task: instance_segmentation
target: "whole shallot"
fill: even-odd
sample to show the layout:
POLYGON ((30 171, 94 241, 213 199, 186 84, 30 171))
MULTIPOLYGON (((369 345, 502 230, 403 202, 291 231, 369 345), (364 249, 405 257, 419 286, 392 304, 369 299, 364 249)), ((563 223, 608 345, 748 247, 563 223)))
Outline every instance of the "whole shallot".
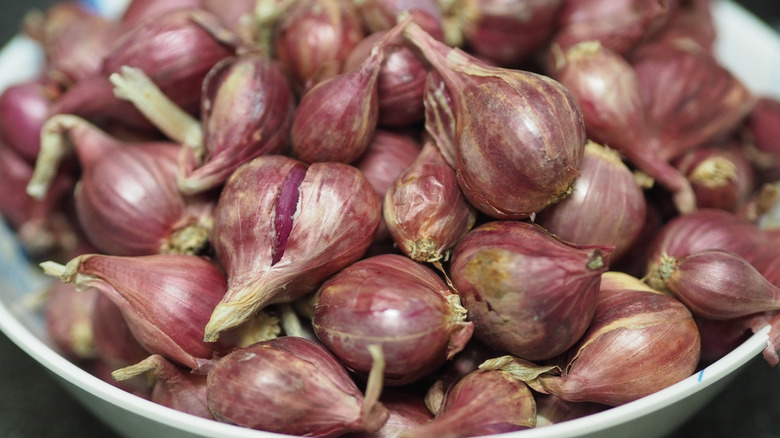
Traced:
POLYGON ((447 259, 451 249, 473 226, 476 221, 477 212, 468 202, 458 185, 455 172, 444 159, 435 144, 427 140, 415 161, 400 174, 389 188, 384 198, 383 211, 385 222, 392 238, 402 251, 415 261, 424 262, 437 262, 447 259))
POLYGON ((417 263, 402 255, 384 254, 361 260, 347 267, 324 282, 318 292, 312 323, 318 337, 350 370, 367 375, 373 365, 373 359, 369 354, 368 345, 376 344, 382 347, 385 362, 384 381, 386 385, 402 385, 417 381, 440 367, 462 349, 472 336, 474 324, 466 320, 466 311, 460 304, 460 298, 452 291, 433 269, 417 263))
POLYGON ((378 400, 380 395, 375 384, 364 396, 341 363, 322 345, 300 337, 284 336, 273 340, 260 342, 234 351, 218 360, 207 376, 207 401, 210 411, 217 420, 259 430, 302 436, 337 437, 349 432, 376 432, 388 420, 388 411, 378 400))
POLYGON ((590 247, 573 245, 550 234, 539 225, 518 221, 495 221, 483 224, 466 234, 455 247, 449 269, 449 275, 468 312, 468 319, 475 323, 475 337, 491 347, 530 360, 549 359, 562 353, 576 343, 589 327, 595 311, 601 275, 608 267, 608 258, 613 247, 590 247))
POLYGON ((685 304, 694 315, 710 319, 734 319, 754 313, 780 310, 780 289, 770 282, 743 257, 728 251, 713 249, 695 252, 679 258, 662 255, 657 271, 647 274, 656 279, 654 284, 663 284, 667 290, 685 304))
MULTIPOLYGON (((442 154, 453 158, 459 184, 467 198, 479 210, 492 217, 500 219, 516 219, 528 217, 566 196, 579 172, 585 144, 585 126, 581 112, 572 96, 564 86, 546 76, 524 71, 489 66, 463 51, 449 47, 436 40, 414 23, 410 23, 404 30, 405 37, 421 51, 424 57, 440 75, 452 99, 452 107, 439 110, 453 114, 454 127, 447 128, 454 133, 453 149, 442 154)), ((440 147, 448 146, 436 140, 440 147)))

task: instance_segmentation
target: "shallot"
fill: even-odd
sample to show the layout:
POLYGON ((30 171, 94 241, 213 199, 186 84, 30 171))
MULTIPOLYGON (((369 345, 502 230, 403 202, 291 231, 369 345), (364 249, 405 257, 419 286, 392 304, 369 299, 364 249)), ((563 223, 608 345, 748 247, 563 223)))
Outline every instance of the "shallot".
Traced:
POLYGON ((575 344, 590 326, 596 306, 601 274, 608 269, 608 258, 613 247, 577 246, 561 240, 550 234, 539 225, 518 221, 494 221, 479 226, 462 238, 455 248, 449 270, 449 275, 468 312, 468 318, 475 323, 475 336, 487 345, 529 360, 550 359, 562 353, 575 344))
POLYGON ((41 264, 45 273, 80 288, 95 288, 108 297, 121 309, 123 315, 136 339, 150 352, 160 354, 171 360, 195 370, 208 366, 215 353, 230 346, 203 342, 203 331, 211 311, 225 292, 227 285, 226 277, 213 262, 199 256, 179 254, 163 254, 130 257, 86 254, 75 258, 64 265, 49 261, 41 264))
POLYGON ((454 158, 458 181, 467 198, 477 208, 489 216, 500 219, 516 219, 528 217, 565 197, 579 173, 585 142, 585 127, 582 114, 571 94, 564 86, 546 76, 520 70, 492 67, 461 50, 452 48, 436 40, 414 23, 409 23, 404 32, 407 39, 418 48, 442 78, 452 99, 452 108, 439 110, 454 114, 454 127, 447 128, 455 133, 453 150, 444 154, 454 158))
POLYGON ((451 249, 473 226, 476 221, 477 212, 468 202, 457 183, 455 172, 444 159, 438 149, 432 142, 427 141, 414 162, 398 176, 385 195, 383 213, 390 235, 403 252, 416 261, 425 262, 437 262, 447 259, 451 249))
POLYGON ((205 340, 215 341, 223 330, 240 325, 268 304, 294 301, 317 288, 325 279, 359 259, 372 242, 381 217, 381 207, 375 191, 366 178, 355 167, 335 162, 307 164, 285 156, 270 155, 258 157, 236 170, 226 182, 215 209, 215 221, 211 236, 211 243, 217 253, 217 259, 226 271, 229 287, 221 301, 216 307, 205 329, 205 340))
POLYGON ((685 304, 694 315, 710 319, 733 319, 759 312, 780 310, 780 288, 772 284, 743 257, 728 251, 714 249, 695 252, 679 258, 662 255, 657 272, 652 272, 647 275, 657 279, 655 284, 663 284, 667 290, 685 304))
POLYGON ((111 376, 120 382, 143 374, 148 373, 153 381, 150 400, 161 405, 196 416, 209 419, 213 418, 207 406, 206 389, 207 375, 193 373, 189 370, 173 363, 160 354, 154 354, 137 363, 114 371, 111 376))
POLYGON ((466 311, 460 304, 460 299, 441 279, 434 270, 400 255, 386 254, 364 259, 354 263, 327 280, 319 289, 312 323, 319 340, 350 369, 366 375, 374 362, 367 347, 373 343, 382 347, 385 362, 384 379, 386 385, 403 385, 419 380, 440 367, 462 349, 472 336, 474 324, 466 320, 466 311))
POLYGON ((35 171, 27 185, 27 193, 38 198, 44 196, 62 160, 71 148, 75 149, 82 172, 74 195, 79 221, 90 242, 100 251, 114 255, 140 255, 160 253, 199 253, 206 245, 212 222, 211 212, 217 201, 210 196, 189 197, 180 192, 176 182, 178 145, 168 142, 122 142, 85 120, 73 115, 55 115, 48 120, 42 130, 42 149, 37 161, 35 171))
POLYGON ((646 201, 645 196, 634 175, 616 151, 590 141, 586 144, 580 176, 575 182, 571 193, 566 198, 542 211, 537 217, 536 222, 552 233, 569 242, 585 245, 607 245, 616 247, 611 255, 612 260, 617 260, 633 247, 641 231, 646 213, 646 201))
POLYGON ((344 0, 298 0, 293 2, 281 2, 274 7, 281 10, 273 13, 278 18, 272 26, 271 44, 275 58, 279 61, 289 76, 294 90, 300 94, 320 81, 337 74, 343 70, 342 64, 348 55, 358 42, 365 37, 362 21, 352 1, 344 0))
POLYGON ((285 336, 276 339, 257 343, 234 351, 218 360, 207 376, 207 402, 210 411, 217 420, 255 429, 302 436, 335 437, 351 432, 376 432, 388 420, 389 412, 378 400, 379 394, 363 394, 340 362, 323 345, 299 337, 285 336))
POLYGON ((153 124, 173 140, 182 144, 177 178, 179 189, 186 194, 197 194, 221 187, 230 174, 243 164, 260 155, 287 153, 290 135, 289 131, 295 107, 294 97, 288 81, 277 62, 268 56, 252 52, 238 56, 231 56, 218 61, 207 73, 202 83, 200 121, 191 116, 163 93, 141 69, 126 67, 108 77, 115 86, 114 93, 122 99, 130 101, 153 124), (241 118, 236 108, 243 108, 241 118))
POLYGON ((424 425, 412 429, 401 434, 403 438, 467 437, 508 432, 532 428, 536 425, 536 403, 532 392, 524 381, 513 374, 488 361, 479 366, 477 370, 470 372, 458 380, 447 392, 441 407, 435 414, 434 420, 424 425))
POLYGON ((573 349, 569 350, 566 364, 561 370, 554 366, 536 365, 511 357, 501 359, 514 364, 509 369, 514 369, 536 391, 557 396, 570 402, 588 402, 614 406, 621 405, 648 395, 676 383, 692 374, 696 368, 700 357, 700 336, 691 312, 677 299, 659 292, 621 287, 613 289, 601 289, 595 315, 587 332, 573 349))

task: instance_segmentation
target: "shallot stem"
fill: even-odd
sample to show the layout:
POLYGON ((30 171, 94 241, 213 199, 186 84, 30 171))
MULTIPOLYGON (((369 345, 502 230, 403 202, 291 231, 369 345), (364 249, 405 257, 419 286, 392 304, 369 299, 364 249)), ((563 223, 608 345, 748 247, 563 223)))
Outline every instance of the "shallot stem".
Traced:
POLYGON ((384 379, 385 359, 381 345, 373 344, 367 347, 372 358, 373 362, 368 378, 366 387, 362 412, 362 419, 364 425, 373 423, 378 410, 384 409, 379 400, 382 391, 384 379))
POLYGON ((46 261, 41 263, 40 262, 40 266, 43 270, 44 274, 49 276, 56 277, 61 277, 66 271, 66 266, 53 261, 46 261))
POLYGON ((27 194, 36 199, 44 198, 58 170, 64 156, 71 151, 70 142, 65 141, 63 133, 84 121, 75 115, 62 114, 53 116, 45 122, 41 129, 40 151, 37 158, 33 174, 26 188, 27 194))
POLYGON ((273 44, 273 31, 276 27, 275 24, 278 20, 296 0, 258 0, 255 7, 253 15, 254 23, 258 33, 256 43, 262 53, 271 55, 273 44))
POLYGON ((110 75, 109 79, 114 86, 114 94, 117 98, 129 101, 169 138, 193 149, 195 158, 200 162, 205 154, 203 132, 200 122, 182 109, 164 94, 156 84, 141 69, 128 66, 123 66, 120 73, 114 73, 110 75))
POLYGON ((290 303, 283 303, 278 306, 280 311, 280 323, 286 335, 307 338, 297 313, 290 303))
POLYGON ((112 371, 111 376, 117 381, 124 381, 149 371, 155 370, 159 368, 159 364, 150 357, 136 364, 131 365, 112 371))

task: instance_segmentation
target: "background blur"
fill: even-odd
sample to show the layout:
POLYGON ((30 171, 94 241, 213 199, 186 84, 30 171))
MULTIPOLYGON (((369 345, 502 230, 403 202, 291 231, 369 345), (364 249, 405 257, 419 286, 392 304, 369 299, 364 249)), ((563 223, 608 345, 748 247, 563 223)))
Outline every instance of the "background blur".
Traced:
MULTIPOLYGON (((120 436, 105 426, 64 391, 40 365, 24 353, 0 332, 0 438, 93 438, 116 438, 120 436)), ((748 366, 718 397, 668 438, 731 438, 738 437, 761 438, 780 438, 780 366, 772 368, 761 357, 757 357, 748 366)), ((0 45, 4 44, 18 32, 22 16, 30 9, 43 8, 55 2, 51 0, 0 0, 0 45)), ((780 31, 780 0, 742 0, 738 2, 776 30, 780 31)))

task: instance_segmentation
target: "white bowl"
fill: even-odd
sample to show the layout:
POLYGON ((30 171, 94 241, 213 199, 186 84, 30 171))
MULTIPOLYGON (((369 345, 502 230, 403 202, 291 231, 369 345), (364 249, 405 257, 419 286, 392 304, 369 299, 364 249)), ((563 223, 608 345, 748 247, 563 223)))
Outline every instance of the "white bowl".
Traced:
MULTIPOLYGON (((47 369, 63 387, 99 418, 119 433, 128 437, 177 437, 268 438, 280 435, 233 426, 199 418, 169 409, 129 394, 93 376, 62 357, 53 349, 40 314, 31 310, 27 302, 51 280, 42 276, 38 268, 29 264, 10 230, 0 219, 0 329, 18 346, 47 369)), ((667 435, 692 416, 726 386, 748 362, 757 357, 765 347, 769 327, 765 327, 723 358, 694 375, 670 387, 642 399, 589 416, 551 426, 501 435, 505 438, 636 437, 652 438, 667 435)), ((780 39, 774 31, 732 1, 720 0, 715 4, 715 21, 718 33, 717 54, 727 67, 757 93, 780 97, 780 39)), ((18 36, 0 52, 0 89, 34 74, 39 66, 40 54, 35 43, 18 36)), ((91 1, 108 14, 118 14, 127 0, 91 1)))

